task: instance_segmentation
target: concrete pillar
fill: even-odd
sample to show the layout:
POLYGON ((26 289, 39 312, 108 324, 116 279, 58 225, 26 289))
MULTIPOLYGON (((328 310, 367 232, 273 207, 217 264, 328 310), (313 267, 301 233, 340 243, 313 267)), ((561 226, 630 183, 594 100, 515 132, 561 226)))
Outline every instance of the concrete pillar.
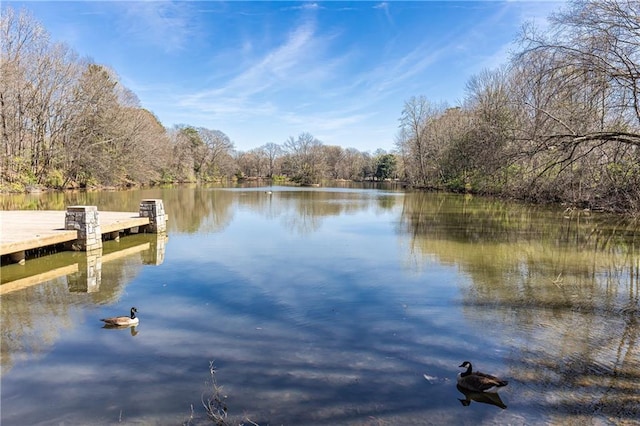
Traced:
POLYGON ((146 229, 147 232, 156 233, 162 233, 166 232, 166 217, 162 199, 142 199, 139 209, 140 217, 148 217, 150 222, 146 229))
POLYGON ((77 240, 70 245, 70 248, 77 251, 90 251, 102 248, 102 237, 99 220, 97 206, 68 206, 65 218, 65 229, 69 230, 73 229, 77 231, 77 240))

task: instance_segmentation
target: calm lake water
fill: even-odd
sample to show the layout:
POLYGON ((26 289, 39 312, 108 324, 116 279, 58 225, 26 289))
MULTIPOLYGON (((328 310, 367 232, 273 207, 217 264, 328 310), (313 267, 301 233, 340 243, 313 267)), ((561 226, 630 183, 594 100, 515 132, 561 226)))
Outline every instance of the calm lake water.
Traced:
POLYGON ((84 253, 58 253, 2 267, 1 324, 1 425, 211 425, 201 401, 212 396, 211 361, 221 401, 227 406, 227 424, 295 425, 638 424, 640 417, 640 234, 622 220, 583 212, 514 204, 476 197, 404 192, 393 188, 224 188, 184 187, 132 191, 3 196, 2 209, 61 209, 74 204, 97 205, 100 210, 137 211, 142 198, 162 198, 170 218, 167 236, 133 235, 105 243, 101 257, 89 259, 84 253), (456 387, 456 375, 463 360, 509 381, 497 400, 462 394, 456 387), (131 329, 102 329, 101 317, 127 314, 131 306, 137 306, 141 324, 131 329), (43 273, 52 274, 40 283, 14 286, 16 280, 43 273), (88 272, 97 265, 97 277, 88 272))

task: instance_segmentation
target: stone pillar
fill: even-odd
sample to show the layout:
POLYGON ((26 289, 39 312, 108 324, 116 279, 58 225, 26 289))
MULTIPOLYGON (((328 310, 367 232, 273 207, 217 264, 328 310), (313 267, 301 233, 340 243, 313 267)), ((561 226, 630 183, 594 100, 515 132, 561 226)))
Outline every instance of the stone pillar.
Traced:
POLYGON ((71 244, 71 249, 78 251, 90 251, 102 248, 102 237, 99 220, 97 206, 68 206, 65 219, 65 229, 70 230, 72 229, 77 230, 77 240, 71 244))
POLYGON ((166 217, 162 199, 145 199, 141 201, 139 209, 140 217, 148 217, 150 222, 146 229, 147 232, 156 233, 162 233, 166 232, 166 217))

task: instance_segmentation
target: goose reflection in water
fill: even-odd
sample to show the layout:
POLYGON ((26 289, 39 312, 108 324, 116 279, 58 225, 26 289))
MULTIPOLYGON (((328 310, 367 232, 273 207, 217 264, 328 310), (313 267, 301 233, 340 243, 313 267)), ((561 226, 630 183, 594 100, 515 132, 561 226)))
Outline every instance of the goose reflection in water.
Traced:
POLYGON ((112 325, 106 324, 101 328, 106 329, 121 330, 125 329, 129 329, 130 331, 131 336, 136 336, 138 333, 137 329, 137 325, 123 325, 117 326, 119 325, 112 325))
POLYGON ((468 390, 456 384, 458 391, 465 395, 465 399, 459 399, 463 406, 469 406, 472 401, 493 405, 501 408, 502 409, 506 409, 507 407, 501 399, 498 393, 494 393, 478 392, 468 390))

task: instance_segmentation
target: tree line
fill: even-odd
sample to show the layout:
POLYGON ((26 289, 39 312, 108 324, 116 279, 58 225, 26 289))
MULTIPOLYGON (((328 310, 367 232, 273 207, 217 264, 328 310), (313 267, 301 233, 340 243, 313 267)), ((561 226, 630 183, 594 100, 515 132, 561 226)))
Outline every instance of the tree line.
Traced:
POLYGON ((518 40, 519 51, 514 54, 509 63, 495 70, 484 70, 467 82, 465 99, 461 106, 451 107, 433 102, 421 95, 407 100, 402 112, 396 146, 404 167, 405 179, 414 186, 499 195, 541 202, 565 202, 577 207, 640 213, 640 2, 623 0, 579 0, 571 2, 567 8, 549 16, 549 29, 542 32, 530 25, 523 27, 518 40))
POLYGON ((0 133, 2 137, 0 188, 5 191, 21 191, 30 186, 56 188, 88 187, 101 185, 112 186, 221 180, 263 177, 288 179, 301 184, 312 184, 326 178, 362 180, 396 178, 393 155, 378 150, 374 155, 353 149, 325 145, 310 134, 303 133, 280 144, 269 143, 247 152, 235 151, 233 142, 223 131, 180 124, 169 129, 162 126, 153 113, 141 107, 138 97, 123 85, 115 71, 78 55, 63 43, 52 42, 45 28, 24 10, 18 12, 6 6, 1 19, 0 133))
POLYGON ((110 185, 114 186, 253 178, 285 179, 301 184, 313 184, 325 179, 398 179, 413 187, 497 195, 541 202, 564 202, 579 206, 615 211, 640 212, 640 2, 623 0, 577 0, 549 17, 550 26, 543 32, 528 24, 520 32, 518 48, 508 63, 497 69, 483 71, 468 80, 464 101, 453 107, 418 95, 407 100, 401 112, 394 151, 361 152, 355 149, 326 145, 307 132, 279 143, 270 142, 246 152, 236 150, 230 138, 223 131, 185 125, 164 128, 152 112, 142 108, 136 95, 122 84, 115 70, 80 57, 63 43, 52 42, 46 30, 26 12, 5 7, 1 20, 0 132, 2 139, 0 186, 1 190, 23 190, 30 185, 58 188, 110 185))

